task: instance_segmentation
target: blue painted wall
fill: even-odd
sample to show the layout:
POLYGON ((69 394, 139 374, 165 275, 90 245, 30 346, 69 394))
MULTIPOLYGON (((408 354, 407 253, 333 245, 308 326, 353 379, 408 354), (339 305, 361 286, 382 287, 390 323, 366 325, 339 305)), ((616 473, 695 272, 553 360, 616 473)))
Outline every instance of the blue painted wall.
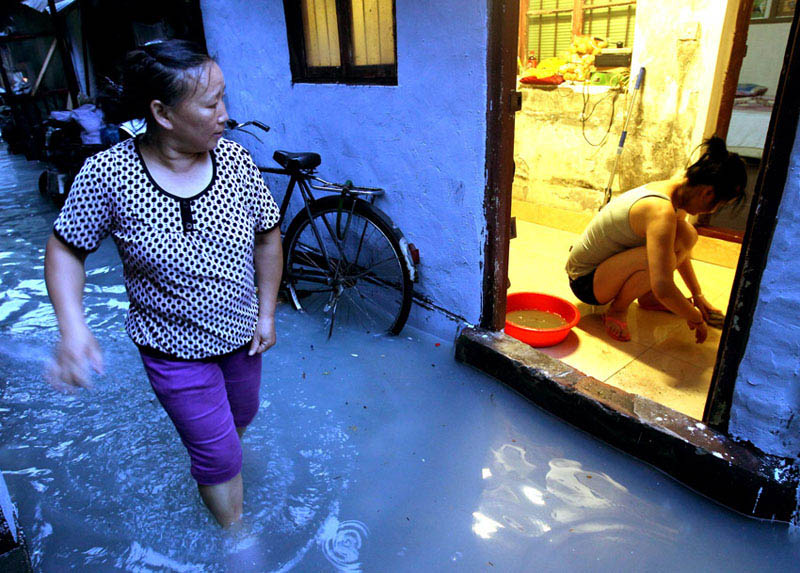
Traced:
POLYGON ((768 261, 761 283, 758 301, 745 355, 740 366, 732 407, 730 426, 732 435, 748 440, 766 452, 788 457, 800 457, 800 264, 798 260, 798 237, 800 233, 800 131, 798 131, 783 197, 779 210, 777 226, 771 244, 768 261))
MULTIPOLYGON (((398 86, 350 86, 326 84, 292 84, 282 1, 205 0, 201 2, 208 46, 226 75, 229 114, 237 119, 257 118, 274 127, 261 144, 241 137, 261 163, 270 164, 272 150, 317 151, 324 157, 319 173, 332 180, 352 179, 356 184, 384 187, 390 193, 378 203, 421 251, 420 281, 416 289, 440 306, 475 324, 480 315, 485 217, 483 210, 485 179, 487 2, 466 3, 454 0, 432 2, 396 1, 398 72, 398 86)), ((453 334, 456 324, 440 313, 429 313, 415 305, 409 322, 444 335, 453 334)), ((277 177, 269 182, 274 195, 281 197, 286 184, 277 177)))

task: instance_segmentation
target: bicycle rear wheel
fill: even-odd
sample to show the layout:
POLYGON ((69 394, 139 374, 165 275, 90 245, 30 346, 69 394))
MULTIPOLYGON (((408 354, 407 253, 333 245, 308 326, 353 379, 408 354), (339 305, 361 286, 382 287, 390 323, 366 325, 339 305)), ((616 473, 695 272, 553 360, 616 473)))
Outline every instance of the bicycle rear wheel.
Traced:
POLYGON ((285 263, 284 280, 297 307, 311 314, 325 316, 330 334, 336 325, 345 325, 371 332, 386 332, 397 335, 404 326, 409 314, 413 288, 408 267, 400 246, 400 235, 365 201, 348 197, 330 196, 314 202, 310 208, 311 218, 304 209, 293 219, 285 235, 284 242, 285 263))

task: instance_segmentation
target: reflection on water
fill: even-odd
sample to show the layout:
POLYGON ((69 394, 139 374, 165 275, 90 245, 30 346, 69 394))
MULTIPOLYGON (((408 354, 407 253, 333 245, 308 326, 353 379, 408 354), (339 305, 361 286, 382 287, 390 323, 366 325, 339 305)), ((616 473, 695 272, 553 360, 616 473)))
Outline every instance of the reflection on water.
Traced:
POLYGON ((585 469, 580 462, 568 459, 543 457, 548 451, 533 447, 527 449, 517 443, 507 443, 492 451, 491 465, 483 471, 486 486, 481 496, 478 510, 473 513, 473 531, 477 536, 502 543, 518 537, 546 538, 548 551, 580 550, 586 552, 588 547, 599 547, 612 542, 616 550, 637 549, 649 545, 675 541, 679 531, 663 525, 667 515, 664 510, 632 495, 627 488, 604 473, 585 469), (531 456, 543 456, 537 460, 531 456))

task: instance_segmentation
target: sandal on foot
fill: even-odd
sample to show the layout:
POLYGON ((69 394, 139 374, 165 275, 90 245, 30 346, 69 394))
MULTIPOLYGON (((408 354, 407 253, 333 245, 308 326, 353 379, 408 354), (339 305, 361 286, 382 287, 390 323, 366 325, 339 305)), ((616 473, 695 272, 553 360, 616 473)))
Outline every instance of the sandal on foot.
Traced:
POLYGON ((725 316, 721 311, 714 310, 708 312, 708 316, 706 322, 708 326, 719 329, 723 329, 722 328, 724 324, 725 316))
POLYGON ((629 332, 627 323, 624 321, 607 315, 603 315, 603 324, 605 325, 607 334, 613 339, 618 341, 625 342, 630 341, 631 337, 629 332), (618 333, 614 332, 610 327, 609 323, 619 329, 618 333))

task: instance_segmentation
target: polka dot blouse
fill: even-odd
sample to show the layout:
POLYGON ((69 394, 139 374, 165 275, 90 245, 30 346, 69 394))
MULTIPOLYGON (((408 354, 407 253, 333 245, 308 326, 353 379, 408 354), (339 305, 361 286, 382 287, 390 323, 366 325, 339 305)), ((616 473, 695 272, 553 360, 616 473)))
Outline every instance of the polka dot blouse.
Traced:
POLYGON ((123 263, 125 281, 130 305, 125 327, 133 342, 147 352, 182 359, 203 359, 228 353, 248 343, 254 334, 258 308, 255 284, 254 251, 255 234, 269 231, 279 223, 279 211, 249 153, 237 143, 222 139, 211 153, 213 172, 211 182, 202 192, 187 199, 174 196, 158 186, 146 168, 134 140, 127 140, 88 159, 75 179, 65 204, 53 227, 56 237, 78 252, 93 252, 109 233, 115 241, 123 263))

